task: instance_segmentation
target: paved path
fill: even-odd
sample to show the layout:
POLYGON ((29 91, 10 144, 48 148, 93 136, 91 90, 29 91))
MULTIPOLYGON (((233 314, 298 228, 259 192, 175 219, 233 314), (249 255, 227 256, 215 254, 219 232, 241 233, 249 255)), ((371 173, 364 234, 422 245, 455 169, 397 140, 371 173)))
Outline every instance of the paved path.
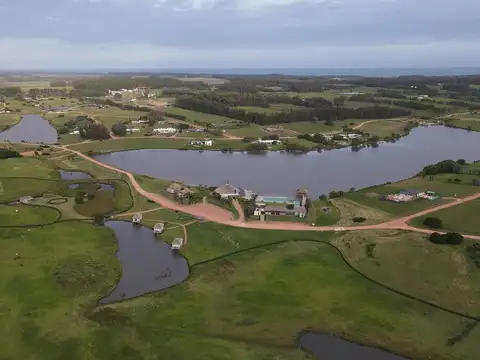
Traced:
MULTIPOLYGON (((65 148, 69 151, 97 165, 113 171, 121 173, 127 176, 135 190, 144 197, 157 203, 166 208, 183 212, 213 222, 230 226, 254 229, 286 230, 295 231, 345 231, 364 230, 393 229, 413 231, 425 233, 431 233, 435 231, 409 226, 408 222, 414 218, 455 206, 480 198, 480 192, 466 197, 457 199, 456 201, 441 205, 407 216, 383 223, 374 225, 352 226, 345 227, 333 226, 329 226, 313 227, 306 224, 299 223, 281 222, 269 223, 258 221, 246 222, 241 218, 233 220, 231 212, 211 204, 204 203, 191 205, 185 205, 177 203, 161 195, 149 192, 142 188, 135 178, 133 174, 125 170, 114 167, 96 160, 80 152, 71 149, 65 148)), ((480 236, 468 235, 463 236, 480 241, 480 236)))

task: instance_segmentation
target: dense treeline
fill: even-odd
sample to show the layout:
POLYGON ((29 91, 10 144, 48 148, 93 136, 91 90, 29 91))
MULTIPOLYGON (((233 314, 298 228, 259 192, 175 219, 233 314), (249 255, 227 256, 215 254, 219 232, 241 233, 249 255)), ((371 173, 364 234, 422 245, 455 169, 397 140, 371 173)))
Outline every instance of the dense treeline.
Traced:
POLYGON ((190 82, 186 83, 179 80, 167 77, 156 76, 142 77, 131 77, 103 76, 105 77, 83 79, 77 80, 72 82, 73 89, 72 94, 76 96, 103 96, 108 95, 108 90, 113 90, 130 89, 138 87, 158 88, 171 87, 186 87, 196 89, 206 89, 206 84, 199 82, 190 82))
POLYGON ((428 165, 424 167, 422 171, 421 170, 420 175, 433 175, 447 173, 454 173, 458 174, 462 172, 462 167, 456 161, 452 160, 445 160, 434 164, 428 165))
POLYGON ((21 157, 21 155, 16 151, 5 148, 0 148, 0 159, 6 159, 10 158, 21 157))
POLYGON ((245 111, 231 106, 227 103, 217 101, 202 95, 198 96, 187 96, 179 97, 176 102, 176 106, 185 109, 211 114, 223 116, 251 123, 265 125, 279 123, 286 123, 317 120, 329 122, 337 120, 354 119, 377 119, 407 116, 411 114, 407 109, 397 109, 389 107, 383 107, 379 106, 355 109, 336 107, 321 107, 302 110, 294 110, 287 112, 265 114, 245 111))
POLYGON ((7 97, 14 97, 22 92, 20 87, 3 87, 5 88, 0 88, 0 95, 7 97))
POLYGON ((429 110, 433 112, 437 112, 438 113, 443 112, 443 109, 436 107, 434 102, 431 102, 427 100, 420 101, 402 100, 398 100, 380 99, 375 96, 368 94, 361 94, 357 95, 350 96, 350 101, 365 102, 380 104, 387 104, 402 107, 418 110, 429 110))

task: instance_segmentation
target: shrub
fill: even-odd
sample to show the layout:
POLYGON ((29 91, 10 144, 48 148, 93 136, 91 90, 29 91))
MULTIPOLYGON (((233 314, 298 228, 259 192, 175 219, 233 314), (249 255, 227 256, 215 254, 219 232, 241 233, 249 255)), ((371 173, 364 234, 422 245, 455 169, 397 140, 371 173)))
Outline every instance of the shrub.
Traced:
POLYGON ((366 218, 364 217, 354 217, 352 220, 354 221, 352 222, 361 223, 366 221, 366 218))
POLYGON ((464 238, 461 234, 455 233, 438 234, 436 231, 429 236, 429 241, 430 241, 435 244, 459 245, 463 242, 464 238))
POLYGON ((104 215, 100 214, 96 214, 95 216, 94 214, 94 224, 99 225, 103 225, 104 221, 105 220, 104 215))
POLYGON ((443 222, 441 219, 433 217, 426 217, 422 224, 428 227, 436 229, 440 229, 443 228, 443 222))
POLYGON ((127 132, 127 129, 125 124, 121 123, 115 123, 111 128, 112 131, 115 135, 120 136, 125 136, 127 132))

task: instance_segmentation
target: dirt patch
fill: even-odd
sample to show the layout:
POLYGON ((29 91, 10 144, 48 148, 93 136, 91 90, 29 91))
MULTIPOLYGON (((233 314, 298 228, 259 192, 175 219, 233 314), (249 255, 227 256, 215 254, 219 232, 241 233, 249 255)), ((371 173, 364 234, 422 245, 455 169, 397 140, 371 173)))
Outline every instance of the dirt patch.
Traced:
POLYGON ((362 224, 375 224, 383 222, 389 219, 390 215, 386 213, 381 211, 358 203, 351 200, 345 199, 331 199, 332 204, 340 211, 341 218, 337 225, 344 226, 354 225, 353 218, 358 217, 362 217, 367 220, 362 224))
POLYGON ((26 151, 28 152, 23 152, 19 154, 23 157, 31 157, 36 156, 35 153, 35 151, 26 151))

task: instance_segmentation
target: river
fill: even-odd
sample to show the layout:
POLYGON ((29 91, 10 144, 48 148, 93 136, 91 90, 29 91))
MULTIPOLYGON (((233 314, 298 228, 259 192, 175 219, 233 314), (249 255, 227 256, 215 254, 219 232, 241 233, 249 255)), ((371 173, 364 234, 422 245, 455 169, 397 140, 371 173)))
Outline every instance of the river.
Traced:
POLYGON ((21 142, 53 144, 57 142, 57 131, 49 122, 38 115, 25 115, 18 124, 0 133, 0 141, 21 142))
POLYGON ((392 143, 381 144, 378 148, 365 148, 355 153, 348 148, 322 152, 310 152, 306 154, 296 155, 283 152, 269 152, 263 155, 240 153, 224 153, 213 151, 193 151, 145 149, 112 153, 96 156, 96 160, 140 174, 173 181, 182 181, 188 184, 219 186, 227 182, 263 195, 293 196, 297 188, 307 188, 310 196, 316 197, 334 190, 347 190, 353 187, 357 189, 384 183, 388 181, 398 181, 415 175, 426 165, 446 159, 457 159, 462 158, 468 161, 480 159, 480 133, 439 126, 413 128, 410 135, 392 143))

